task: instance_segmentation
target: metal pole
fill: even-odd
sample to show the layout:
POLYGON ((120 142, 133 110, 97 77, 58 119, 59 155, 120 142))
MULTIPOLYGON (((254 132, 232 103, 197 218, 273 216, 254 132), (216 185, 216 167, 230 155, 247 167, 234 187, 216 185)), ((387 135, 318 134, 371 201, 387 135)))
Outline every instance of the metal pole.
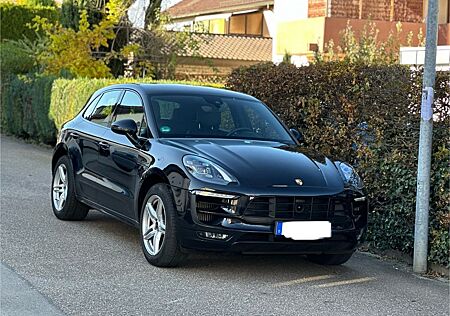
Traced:
POLYGON ((428 0, 428 7, 426 33, 426 47, 425 56, 421 110, 420 132, 418 162, 417 186, 416 207, 415 223, 414 246, 413 271, 416 273, 423 273, 427 272, 428 236, 429 212, 430 180, 431 159, 432 145, 433 111, 432 107, 433 101, 436 72, 437 28, 438 0, 428 0))

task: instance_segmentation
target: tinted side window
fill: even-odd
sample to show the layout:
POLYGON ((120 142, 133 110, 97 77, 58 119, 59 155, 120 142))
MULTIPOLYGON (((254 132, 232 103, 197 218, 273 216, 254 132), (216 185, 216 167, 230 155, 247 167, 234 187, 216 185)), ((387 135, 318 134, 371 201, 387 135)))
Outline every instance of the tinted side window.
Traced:
POLYGON ((96 106, 95 109, 88 119, 92 122, 100 125, 107 126, 111 119, 113 113, 114 107, 122 91, 120 90, 113 90, 103 94, 96 106))
POLYGON ((121 102, 117 107, 115 111, 113 121, 119 121, 125 119, 131 119, 135 121, 138 127, 138 134, 141 136, 145 136, 146 132, 147 125, 145 121, 144 109, 142 103, 141 99, 138 94, 134 93, 135 92, 126 91, 124 96, 121 102))
POLYGON ((84 118, 89 120, 90 116, 94 110, 96 105, 98 102, 100 98, 101 94, 91 101, 83 114, 83 116, 84 118))

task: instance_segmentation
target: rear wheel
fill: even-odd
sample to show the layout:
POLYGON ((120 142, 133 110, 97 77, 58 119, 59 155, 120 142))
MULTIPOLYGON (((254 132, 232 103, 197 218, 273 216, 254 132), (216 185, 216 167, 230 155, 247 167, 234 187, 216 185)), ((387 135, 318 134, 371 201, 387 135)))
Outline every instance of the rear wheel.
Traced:
POLYGON ((172 195, 166 184, 155 184, 148 192, 144 200, 141 211, 141 223, 140 227, 141 237, 141 243, 142 249, 147 260, 151 264, 160 267, 175 267, 185 257, 181 251, 177 237, 176 210, 172 195))
POLYGON ((82 220, 88 215, 89 207, 78 201, 75 195, 75 185, 72 165, 70 160, 67 156, 63 156, 57 162, 53 171, 53 175, 51 197, 53 211, 56 217, 62 220, 82 220))
POLYGON ((349 253, 351 254, 330 254, 312 255, 308 255, 307 258, 312 262, 323 265, 340 265, 345 263, 352 257, 353 253, 349 253))

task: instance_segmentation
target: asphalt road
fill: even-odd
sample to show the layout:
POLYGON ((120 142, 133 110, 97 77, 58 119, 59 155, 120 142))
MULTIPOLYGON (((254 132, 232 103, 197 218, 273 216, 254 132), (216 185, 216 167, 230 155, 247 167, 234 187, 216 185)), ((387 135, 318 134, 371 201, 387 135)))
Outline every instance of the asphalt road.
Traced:
MULTIPOLYGON (((53 216, 49 198, 51 177, 50 170, 51 150, 2 136, 1 143, 1 261, 32 290, 37 292, 56 310, 69 315, 126 315, 364 315, 449 315, 449 283, 417 277, 402 265, 386 262, 358 252, 346 265, 338 267, 326 267, 310 263, 300 256, 249 256, 218 254, 193 254, 183 266, 173 269, 155 268, 148 264, 141 253, 138 241, 138 231, 97 211, 91 211, 87 219, 80 222, 62 222, 53 216)), ((2 268, 2 302, 12 292, 2 268)), ((24 295, 21 304, 35 309, 37 315, 40 308, 24 295)), ((2 315, 14 314, 10 305, 8 310, 2 309, 2 315)))

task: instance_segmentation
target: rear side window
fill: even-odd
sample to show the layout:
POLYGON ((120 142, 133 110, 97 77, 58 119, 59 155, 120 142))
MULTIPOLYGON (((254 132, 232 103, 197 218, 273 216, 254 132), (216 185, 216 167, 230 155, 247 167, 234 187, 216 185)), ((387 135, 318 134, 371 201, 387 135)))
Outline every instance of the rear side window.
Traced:
POLYGON ((122 91, 120 90, 109 91, 104 93, 96 105, 92 113, 86 118, 92 122, 104 126, 108 126, 111 120, 115 104, 116 104, 119 97, 122 91))
POLYGON ((89 104, 85 111, 84 110, 83 116, 84 118, 89 120, 90 115, 91 115, 95 108, 100 98, 101 94, 97 96, 89 103, 89 104))

